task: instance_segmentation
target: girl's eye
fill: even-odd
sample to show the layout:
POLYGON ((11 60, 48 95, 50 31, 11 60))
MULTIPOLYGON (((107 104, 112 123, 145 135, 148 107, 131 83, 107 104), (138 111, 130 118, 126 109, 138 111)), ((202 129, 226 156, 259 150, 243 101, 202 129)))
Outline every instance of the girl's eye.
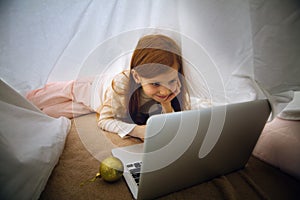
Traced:
POLYGON ((151 83, 151 85, 156 87, 160 86, 160 83, 151 83))
POLYGON ((173 79, 175 80, 171 80, 169 83, 169 84, 173 84, 177 83, 177 80, 173 79))

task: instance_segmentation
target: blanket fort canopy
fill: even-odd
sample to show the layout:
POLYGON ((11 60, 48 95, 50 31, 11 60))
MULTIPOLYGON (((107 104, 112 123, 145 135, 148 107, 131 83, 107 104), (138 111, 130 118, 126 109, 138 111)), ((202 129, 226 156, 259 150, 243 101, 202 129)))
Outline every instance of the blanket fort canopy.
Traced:
MULTIPOLYGON (((0 61, 2 78, 23 94, 27 91, 42 86, 48 81, 68 80, 77 78, 84 64, 92 53, 97 49, 105 47, 107 52, 112 55, 100 60, 95 57, 93 63, 99 72, 107 70, 109 66, 111 72, 116 73, 128 66, 130 55, 139 37, 145 34, 154 33, 166 33, 181 43, 183 55, 192 67, 187 67, 187 75, 194 78, 191 83, 196 95, 203 94, 203 81, 217 80, 224 86, 207 88, 211 93, 222 94, 215 100, 228 102, 250 100, 258 97, 262 89, 273 102, 290 102, 293 95, 292 91, 299 90, 300 85, 299 58, 299 4, 296 0, 280 1, 267 1, 263 2, 253 0, 243 1, 231 0, 226 2, 217 0, 212 1, 206 0, 200 2, 195 0, 189 1, 171 0, 161 1, 95 1, 91 0, 81 1, 48 2, 32 1, 23 2, 15 0, 1 2, 1 50, 0 61), (122 40, 124 35, 131 38, 127 41, 122 40), (204 54, 211 60, 202 59, 204 54), (205 73, 211 69, 211 74, 205 73)), ((282 107, 276 107, 278 113, 282 107)))
MULTIPOLYGON (((30 0, 26 1, 16 0, 5 0, 0 2, 0 78, 23 95, 28 91, 42 86, 48 82, 69 80, 97 74, 113 75, 128 67, 131 54, 139 38, 144 35, 156 33, 168 35, 178 42, 182 49, 187 79, 192 97, 198 99, 200 104, 209 100, 214 104, 220 104, 251 100, 267 97, 272 104, 274 117, 293 99, 294 91, 300 91, 300 3, 296 0, 270 0, 266 1, 248 0, 230 0, 226 1, 216 0, 171 0, 157 1, 123 0, 79 0, 49 1, 30 0)), ((11 104, 2 97, 0 102, 1 132, 1 147, 5 148, 1 155, 1 163, 7 163, 1 169, 1 196, 12 195, 17 199, 20 197, 37 198, 44 186, 61 153, 70 124, 66 119, 53 119, 40 113, 35 113, 11 104), (48 134, 47 149, 40 151, 45 145, 30 143, 30 148, 22 143, 22 138, 35 138, 37 132, 48 134), (21 163, 25 166, 39 165, 48 161, 47 167, 26 168, 26 176, 20 174, 15 180, 16 171, 11 170, 21 163), (53 154, 48 156, 46 160, 42 159, 43 155, 22 156, 24 152, 51 152, 53 149, 53 154), (26 178, 34 173, 31 180, 34 185, 16 193, 14 191, 21 186, 15 183, 31 185, 26 178), (3 183, 10 186, 2 187, 3 183), (29 158, 24 160, 19 158, 29 158)), ((6 91, 1 91, 1 95, 7 95, 6 91)), ((300 110, 296 105, 292 110, 300 110)))

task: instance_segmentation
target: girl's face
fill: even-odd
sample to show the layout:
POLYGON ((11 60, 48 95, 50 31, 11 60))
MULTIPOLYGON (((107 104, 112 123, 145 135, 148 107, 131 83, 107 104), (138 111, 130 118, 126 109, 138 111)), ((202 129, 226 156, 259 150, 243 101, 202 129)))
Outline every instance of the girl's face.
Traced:
POLYGON ((181 85, 180 82, 178 75, 178 71, 176 70, 170 70, 162 74, 156 76, 152 78, 147 78, 139 76, 134 70, 133 72, 133 76, 136 82, 141 84, 143 90, 146 95, 156 101, 160 103, 163 103, 170 100, 170 96, 175 94, 175 96, 179 93, 181 85))

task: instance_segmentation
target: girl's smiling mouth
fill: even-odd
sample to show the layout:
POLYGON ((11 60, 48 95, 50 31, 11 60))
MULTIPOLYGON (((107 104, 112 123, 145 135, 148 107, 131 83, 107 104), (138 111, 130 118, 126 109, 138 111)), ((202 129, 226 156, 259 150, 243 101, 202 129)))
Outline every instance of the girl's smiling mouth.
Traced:
POLYGON ((172 93, 168 95, 156 95, 156 97, 163 101, 167 99, 168 99, 169 96, 173 94, 172 93))
POLYGON ((163 99, 167 98, 169 96, 163 95, 165 96, 156 95, 158 98, 163 99))

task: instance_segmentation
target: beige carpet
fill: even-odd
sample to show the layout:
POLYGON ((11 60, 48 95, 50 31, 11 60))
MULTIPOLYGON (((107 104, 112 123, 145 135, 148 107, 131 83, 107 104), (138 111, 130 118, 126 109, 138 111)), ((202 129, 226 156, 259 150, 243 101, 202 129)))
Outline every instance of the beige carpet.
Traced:
MULTIPOLYGON (((100 161, 106 157, 111 155, 110 150, 117 146, 124 146, 141 142, 137 139, 131 138, 121 140, 117 135, 100 131, 96 125, 96 118, 95 114, 90 114, 72 120, 72 127, 66 141, 65 148, 58 163, 49 179, 45 189, 41 195, 40 200, 51 199, 75 199, 73 200, 82 199, 109 199, 120 199, 133 199, 124 179, 114 183, 108 183, 98 178, 95 182, 89 182, 82 186, 79 186, 82 182, 94 177, 98 170, 100 161)), ((205 200, 224 199, 239 199, 248 200, 263 199, 300 199, 300 185, 299 181, 283 173, 279 170, 253 157, 251 157, 245 168, 236 172, 212 180, 162 197, 159 199, 201 199, 205 200)))

